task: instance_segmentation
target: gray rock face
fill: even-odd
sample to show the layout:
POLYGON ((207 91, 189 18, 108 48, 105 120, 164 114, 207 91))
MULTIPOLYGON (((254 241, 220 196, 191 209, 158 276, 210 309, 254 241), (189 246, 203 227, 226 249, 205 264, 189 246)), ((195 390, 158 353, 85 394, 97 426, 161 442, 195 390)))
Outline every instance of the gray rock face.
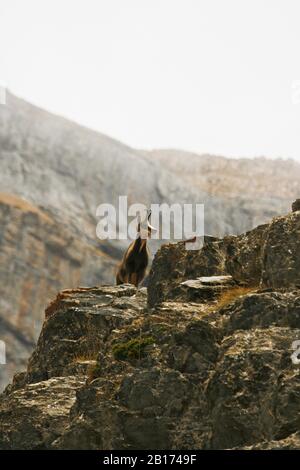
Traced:
POLYGON ((237 281, 255 286, 259 284, 261 280, 262 266, 262 261, 264 246, 268 224, 265 224, 257 227, 254 229, 236 237, 227 237, 225 244, 226 259, 225 263, 226 271, 237 281))
MULTIPOLYGON (((173 300, 185 298, 191 300, 192 290, 182 283, 203 276, 226 275, 225 262, 225 253, 223 240, 208 239, 204 239, 204 244, 202 250, 186 250, 185 243, 163 245, 157 253, 153 262, 148 281, 148 302, 151 307, 165 300, 173 300)), ((195 291, 195 299, 198 293, 195 291)))
POLYGON ((299 377, 299 370, 293 368, 290 358, 290 348, 292 343, 300 334, 300 329, 293 330, 284 328, 270 327, 267 332, 259 329, 237 332, 223 341, 220 352, 220 359, 208 385, 207 396, 211 412, 212 424, 212 430, 210 446, 215 449, 230 448, 254 444, 261 441, 283 439, 297 431, 300 425, 298 400, 300 396, 299 377))
POLYGON ((64 432, 68 425, 70 409, 75 402, 77 390, 84 385, 84 378, 69 376, 67 377, 60 377, 37 383, 27 385, 23 388, 13 392, 5 399, 1 402, 0 412, 3 419, 1 428, 0 443, 0 449, 16 450, 17 449, 47 449, 53 441, 59 437, 64 432), (15 428, 10 424, 15 423, 15 428))
MULTIPOLYGON (((149 303, 146 288, 138 289, 130 285, 74 289, 62 291, 46 310, 46 317, 37 346, 29 361, 27 371, 17 375, 0 397, 0 449, 176 449, 299 449, 300 411, 299 364, 291 358, 295 356, 294 342, 300 339, 300 291, 290 280, 289 270, 281 270, 285 288, 254 286, 249 273, 257 273, 254 260, 262 262, 262 272, 267 272, 268 265, 264 265, 264 251, 269 245, 269 234, 275 224, 275 233, 294 233, 298 222, 294 212, 279 223, 277 218, 267 227, 237 238, 218 240, 204 246, 198 254, 186 252, 182 243, 163 247, 153 262, 153 275, 160 289, 157 302, 149 303), (190 300, 177 288, 182 282, 191 289, 214 288, 222 286, 221 297, 190 300), (232 264, 239 279, 244 278, 242 287, 229 274, 220 274, 228 264, 228 247, 233 240, 237 243, 232 264), (209 269, 205 263, 212 258, 211 271, 185 280, 191 273, 209 269), (172 269, 174 274, 171 287, 162 280, 172 269), (264 240, 262 252, 257 247, 260 240, 264 240), (245 264, 238 260, 239 249, 245 264), (249 239, 249 252, 245 250, 249 239)), ((294 237, 286 236, 289 246, 282 247, 293 252, 294 237)))
POLYGON ((300 211, 300 199, 298 199, 294 201, 292 205, 292 210, 293 212, 300 211))
POLYGON ((59 294, 57 298, 46 310, 46 320, 35 350, 28 363, 28 374, 27 378, 30 382, 65 375, 70 365, 76 369, 76 361, 84 358, 95 357, 112 329, 117 328, 121 325, 132 320, 135 316, 143 310, 145 299, 141 293, 133 303, 131 298, 136 292, 132 285, 116 287, 82 288, 70 291, 66 290, 59 294), (55 341, 50 340, 55 336, 55 341))
POLYGON ((202 154, 200 159, 197 154, 182 150, 168 149, 158 149, 153 151, 144 153, 153 160, 159 161, 162 166, 174 171, 183 178, 188 184, 208 193, 239 201, 240 209, 246 215, 248 211, 248 217, 253 217, 253 226, 259 225, 267 221, 262 219, 261 214, 262 207, 265 216, 270 217, 276 205, 282 204, 282 213, 289 210, 292 200, 299 197, 299 189, 300 167, 297 161, 293 160, 275 159, 269 160, 263 157, 251 159, 245 158, 227 158, 210 154, 202 154))
MULTIPOLYGON (((205 203, 205 232, 219 237, 227 233, 236 234, 253 228, 256 224, 266 222, 267 218, 286 212, 297 195, 300 167, 297 163, 280 161, 274 162, 263 159, 248 160, 242 159, 231 160, 213 156, 168 152, 145 152, 133 149, 115 140, 40 109, 8 93, 6 106, 0 106, 0 261, 0 317, 8 327, 3 333, 9 350, 8 366, 0 369, 0 390, 10 380, 14 372, 23 367, 36 339, 42 323, 42 313, 47 303, 61 289, 114 281, 115 267, 127 245, 125 241, 101 241, 96 238, 95 229, 99 219, 95 216, 97 206, 102 202, 116 204, 119 195, 128 195, 128 203, 205 203), (255 173, 252 184, 248 184, 249 174, 255 173), (28 341, 20 341, 25 332, 28 341)), ((151 245, 154 253, 160 244, 152 240, 151 245)), ((242 268, 233 263, 235 274, 242 268)), ((221 267, 217 274, 223 274, 221 267)))
MULTIPOLYGON (((164 245, 158 252, 153 263, 148 282, 148 304, 153 306, 167 300, 174 300, 178 298, 197 301, 206 299, 200 293, 200 287, 198 282, 198 295, 184 297, 186 293, 196 292, 195 280, 202 276, 231 276, 233 284, 244 286, 282 288, 300 287, 300 236, 300 212, 296 211, 282 217, 275 218, 269 223, 256 228, 239 236, 228 236, 218 240, 207 240, 201 250, 186 251, 184 243, 164 245)), ((205 297, 209 298, 209 294, 205 297)))
POLYGON ((230 304, 222 308, 219 313, 226 318, 226 333, 231 334, 237 330, 248 330, 255 327, 264 328, 268 328, 272 326, 279 326, 293 328, 298 328, 300 323, 300 313, 299 290, 295 290, 287 291, 283 290, 279 291, 263 290, 244 295, 232 305, 230 304))
POLYGON ((300 286, 300 211, 292 213, 285 217, 276 218, 272 221, 267 230, 263 256, 263 266, 262 281, 264 285, 271 287, 275 287, 300 286))

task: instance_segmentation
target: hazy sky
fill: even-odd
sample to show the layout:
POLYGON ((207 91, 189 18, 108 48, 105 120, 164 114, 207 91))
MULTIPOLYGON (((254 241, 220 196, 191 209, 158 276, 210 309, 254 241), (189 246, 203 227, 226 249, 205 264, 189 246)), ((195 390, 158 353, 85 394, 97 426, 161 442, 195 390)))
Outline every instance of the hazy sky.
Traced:
POLYGON ((148 148, 169 147, 234 156, 278 156, 300 158, 300 0, 0 0, 0 80, 5 81, 12 92, 38 105, 105 133, 132 146, 148 148))

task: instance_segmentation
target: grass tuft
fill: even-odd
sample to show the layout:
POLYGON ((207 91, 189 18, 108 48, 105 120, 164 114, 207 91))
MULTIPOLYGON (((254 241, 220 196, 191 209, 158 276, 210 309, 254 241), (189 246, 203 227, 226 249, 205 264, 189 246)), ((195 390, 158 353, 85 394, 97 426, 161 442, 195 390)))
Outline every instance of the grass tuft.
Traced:
POLYGON ((230 303, 243 296, 249 293, 254 292, 259 288, 255 287, 234 287, 232 288, 224 291, 220 296, 217 303, 216 308, 220 309, 226 306, 230 303))
POLYGON ((101 371, 102 373, 101 366, 97 361, 97 363, 89 366, 87 372, 87 383, 91 383, 94 380, 101 376, 101 371))

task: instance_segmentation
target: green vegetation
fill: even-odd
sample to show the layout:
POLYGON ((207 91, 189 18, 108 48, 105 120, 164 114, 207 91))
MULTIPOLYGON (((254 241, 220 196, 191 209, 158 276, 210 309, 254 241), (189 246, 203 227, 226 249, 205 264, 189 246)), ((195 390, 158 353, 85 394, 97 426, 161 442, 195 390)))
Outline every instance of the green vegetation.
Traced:
POLYGON ((120 343, 115 344, 112 349, 113 354, 116 360, 127 360, 138 359, 142 358, 146 356, 146 350, 145 350, 147 346, 152 344, 155 342, 152 336, 141 338, 134 338, 126 342, 120 343))

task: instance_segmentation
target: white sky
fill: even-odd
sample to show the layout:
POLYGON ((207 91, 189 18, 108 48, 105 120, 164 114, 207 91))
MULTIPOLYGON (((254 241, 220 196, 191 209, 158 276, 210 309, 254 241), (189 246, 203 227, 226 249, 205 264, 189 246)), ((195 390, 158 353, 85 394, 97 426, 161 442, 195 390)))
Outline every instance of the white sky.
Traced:
POLYGON ((253 156, 262 155, 300 158, 300 0, 0 0, 0 79, 6 83, 12 92, 40 106, 98 130, 134 147, 149 148, 168 147, 233 156, 253 156))

